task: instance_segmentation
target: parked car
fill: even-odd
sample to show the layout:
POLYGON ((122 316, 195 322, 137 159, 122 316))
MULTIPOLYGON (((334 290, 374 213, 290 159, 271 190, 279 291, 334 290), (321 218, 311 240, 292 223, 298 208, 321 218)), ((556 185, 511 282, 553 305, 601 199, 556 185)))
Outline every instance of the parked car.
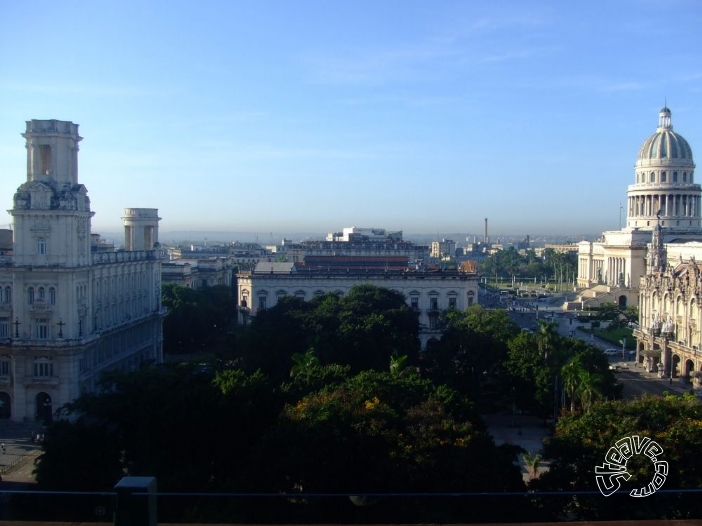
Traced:
POLYGON ((613 355, 617 355, 621 353, 621 350, 619 349, 613 348, 609 348, 604 351, 604 354, 611 356, 613 355))

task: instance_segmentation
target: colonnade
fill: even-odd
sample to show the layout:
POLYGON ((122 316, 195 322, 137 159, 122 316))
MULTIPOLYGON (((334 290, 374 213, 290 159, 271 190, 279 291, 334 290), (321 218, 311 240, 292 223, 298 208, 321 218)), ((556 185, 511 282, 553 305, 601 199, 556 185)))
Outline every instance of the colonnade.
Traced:
POLYGON ((662 217, 675 217, 698 218, 700 207, 700 196, 691 192, 690 194, 657 194, 628 196, 628 217, 655 217, 659 211, 662 217))
POLYGON ((622 284, 627 285, 627 273, 626 258, 618 257, 607 257, 607 268, 606 283, 614 286, 622 284), (623 283, 619 280, 623 278, 623 283))

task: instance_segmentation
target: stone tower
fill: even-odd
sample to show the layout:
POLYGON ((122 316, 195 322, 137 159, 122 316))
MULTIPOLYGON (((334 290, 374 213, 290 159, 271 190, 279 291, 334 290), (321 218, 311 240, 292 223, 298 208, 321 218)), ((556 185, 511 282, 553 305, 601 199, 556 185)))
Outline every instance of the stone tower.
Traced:
POLYGON ((27 159, 27 180, 19 187, 14 197, 14 208, 9 211, 14 221, 14 245, 13 258, 15 265, 78 267, 89 265, 90 252, 91 216, 90 203, 85 186, 77 182, 78 168, 77 164, 78 142, 82 139, 78 134, 78 125, 69 122, 53 120, 33 120, 27 122, 26 132, 22 135, 26 139, 27 159))
POLYGON ((148 250, 153 250, 158 247, 158 223, 161 219, 158 215, 158 209, 148 208, 125 208, 123 221, 125 232, 125 248, 127 251, 148 250))

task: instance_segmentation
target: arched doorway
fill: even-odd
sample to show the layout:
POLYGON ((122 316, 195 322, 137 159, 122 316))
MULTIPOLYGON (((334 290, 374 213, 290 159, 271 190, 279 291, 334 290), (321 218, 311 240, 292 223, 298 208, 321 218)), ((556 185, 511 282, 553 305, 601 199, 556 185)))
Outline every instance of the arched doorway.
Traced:
POLYGON ((691 375, 694 370, 694 363, 692 360, 688 359, 685 362, 684 372, 684 376, 686 381, 691 381, 691 375))
POLYGON ((5 392, 0 392, 0 419, 11 419, 11 398, 9 394, 5 392))
POLYGON ((52 422, 53 409, 51 396, 43 392, 39 392, 35 398, 35 420, 42 423, 47 424, 52 422))
POLYGON ((671 374, 670 372, 671 377, 675 378, 679 377, 680 373, 680 360, 681 362, 680 356, 674 354, 673 356, 672 354, 672 363, 671 374))
POLYGON ((625 308, 627 305, 627 299, 625 295, 621 295, 618 299, 618 306, 621 308, 625 308))

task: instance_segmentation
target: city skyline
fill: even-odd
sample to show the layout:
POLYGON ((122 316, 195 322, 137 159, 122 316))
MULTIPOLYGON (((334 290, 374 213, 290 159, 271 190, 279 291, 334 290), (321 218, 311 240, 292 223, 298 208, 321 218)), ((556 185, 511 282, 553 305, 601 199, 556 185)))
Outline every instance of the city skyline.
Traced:
POLYGON ((326 232, 348 226, 377 227, 419 234, 482 231, 483 218, 490 217, 490 234, 577 235, 618 229, 624 223, 626 188, 634 182, 634 165, 639 147, 656 129, 659 108, 669 105, 675 130, 688 140, 695 155, 702 144, 702 110, 699 104, 702 56, 698 43, 702 7, 692 1, 564 4, 532 0, 521 2, 353 2, 133 2, 0 4, 0 196, 9 210, 14 192, 25 179, 24 121, 35 119, 69 120, 80 125, 79 181, 87 187, 94 212, 93 231, 119 231, 124 207, 158 207, 163 231, 283 232, 326 232))

